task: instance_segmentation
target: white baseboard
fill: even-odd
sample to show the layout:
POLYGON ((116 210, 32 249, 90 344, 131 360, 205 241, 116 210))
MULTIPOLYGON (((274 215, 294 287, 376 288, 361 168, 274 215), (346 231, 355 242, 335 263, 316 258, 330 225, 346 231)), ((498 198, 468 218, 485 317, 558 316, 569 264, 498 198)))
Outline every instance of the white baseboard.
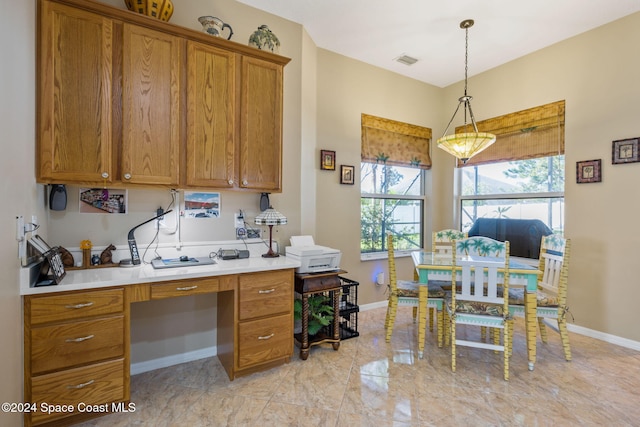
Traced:
POLYGON ((640 342, 597 331, 580 326, 572 324, 568 324, 567 327, 569 331, 573 332, 596 339, 623 347, 631 349, 640 351, 640 342))
POLYGON ((134 375, 158 369, 206 358, 212 357, 217 355, 217 347, 213 346, 180 354, 167 356, 142 362, 132 363, 130 369, 130 374, 134 375))
POLYGON ((359 311, 366 311, 374 309, 387 307, 388 303, 385 299, 384 301, 381 301, 373 303, 362 305, 359 306, 359 311))
MULTIPOLYGON (((568 330, 575 333, 592 338, 623 347, 635 350, 640 351, 640 342, 597 331, 573 324, 568 323, 568 330)), ((360 311, 365 311, 379 308, 383 308, 387 306, 387 301, 380 301, 374 303, 366 304, 360 306, 360 311)), ((557 331, 557 322, 550 320, 545 320, 546 324, 557 331)))

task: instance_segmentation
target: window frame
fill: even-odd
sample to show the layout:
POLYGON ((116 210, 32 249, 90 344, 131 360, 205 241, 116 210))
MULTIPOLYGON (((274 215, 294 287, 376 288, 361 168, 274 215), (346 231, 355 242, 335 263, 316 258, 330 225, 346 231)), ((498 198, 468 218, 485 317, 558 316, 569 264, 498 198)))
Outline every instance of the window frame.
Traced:
MULTIPOLYGON (((409 195, 391 194, 360 192, 360 200, 362 205, 362 199, 374 199, 379 200, 383 199, 390 200, 415 200, 420 201, 420 235, 419 240, 422 246, 424 241, 425 231, 425 215, 427 204, 426 183, 427 177, 426 173, 428 169, 416 168, 420 176, 420 195, 409 195)), ((386 239, 382 238, 384 250, 372 252, 360 252, 360 257, 361 261, 384 259, 388 258, 388 248, 386 248, 386 239)), ((394 256, 398 258, 410 256, 416 249, 402 250, 394 249, 394 256)), ((365 163, 369 164, 376 163, 369 161, 361 161, 360 166, 365 163)), ((392 165, 385 166, 395 168, 404 166, 392 165)), ((362 226, 362 209, 360 215, 360 223, 362 226)))

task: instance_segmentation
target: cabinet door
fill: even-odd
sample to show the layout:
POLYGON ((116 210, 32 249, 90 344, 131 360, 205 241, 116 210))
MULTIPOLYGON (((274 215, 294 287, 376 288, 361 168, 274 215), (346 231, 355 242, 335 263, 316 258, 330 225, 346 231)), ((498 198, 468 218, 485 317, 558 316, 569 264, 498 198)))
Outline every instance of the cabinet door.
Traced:
POLYGON ((39 112, 37 162, 38 180, 46 182, 112 182, 112 126, 111 103, 113 55, 112 50, 113 20, 91 13, 47 1, 40 3, 39 75, 38 108, 39 112))
POLYGON ((237 177, 235 165, 236 123, 236 98, 235 93, 236 83, 236 54, 195 42, 187 42, 187 117, 186 184, 190 186, 219 187, 233 187, 237 177))
POLYGON ((123 82, 122 105, 123 120, 121 180, 126 183, 178 185, 180 145, 180 65, 182 54, 182 42, 180 38, 161 32, 125 23, 123 30, 123 82))
POLYGON ((282 83, 283 69, 281 65, 254 58, 242 57, 241 115, 240 166, 240 179, 239 186, 243 188, 268 191, 281 191, 282 149, 282 83))

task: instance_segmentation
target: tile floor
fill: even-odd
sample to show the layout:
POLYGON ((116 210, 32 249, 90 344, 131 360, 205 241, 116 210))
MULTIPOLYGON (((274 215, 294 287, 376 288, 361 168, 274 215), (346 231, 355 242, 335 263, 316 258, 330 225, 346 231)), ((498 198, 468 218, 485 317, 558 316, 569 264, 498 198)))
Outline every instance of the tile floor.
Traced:
POLYGON ((450 348, 437 349, 435 332, 428 332, 425 359, 418 359, 416 328, 412 321, 409 308, 400 308, 391 343, 385 343, 383 329, 385 308, 359 312, 358 323, 359 337, 343 341, 338 352, 333 351, 330 344, 312 347, 308 361, 299 360, 297 349, 289 364, 231 382, 215 357, 132 376, 131 401, 137 406, 134 413, 110 415, 85 423, 81 426, 257 426, 262 427, 279 426, 554 426, 640 426, 640 352, 570 333, 573 361, 565 362, 558 333, 549 329, 549 344, 539 343, 537 365, 533 372, 528 371, 522 318, 517 320, 510 380, 505 382, 502 376, 502 353, 460 347, 456 374, 450 371, 450 348))

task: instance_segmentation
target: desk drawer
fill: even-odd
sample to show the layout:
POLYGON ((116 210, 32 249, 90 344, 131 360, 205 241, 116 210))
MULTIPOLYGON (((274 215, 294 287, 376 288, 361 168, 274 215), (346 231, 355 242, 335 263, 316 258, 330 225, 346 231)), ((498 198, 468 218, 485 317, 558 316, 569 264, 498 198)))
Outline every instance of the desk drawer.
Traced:
POLYGON ((242 320, 271 315, 274 314, 291 312, 293 301, 293 285, 292 281, 293 275, 291 271, 280 272, 253 274, 244 275, 240 276, 239 294, 239 318, 242 320))
POLYGON ((153 300, 200 294, 214 293, 219 291, 219 278, 202 278, 204 279, 190 280, 183 280, 171 281, 160 284, 155 284, 151 285, 151 299, 153 300))
POLYGON ((291 356, 293 351, 293 320, 291 315, 287 314, 263 320, 258 320, 243 322, 239 323, 239 336, 238 363, 240 369, 282 358, 291 356))
MULTIPOLYGON (((116 401, 121 401, 126 399, 124 388, 124 359, 117 360, 40 376, 31 378, 31 385, 32 393, 31 402, 36 402, 39 406, 43 403, 50 405, 73 405, 77 410, 77 405, 81 402, 87 405, 98 405, 116 401)), ((31 415, 33 424, 35 424, 72 414, 62 413, 46 414, 39 410, 31 415)))
POLYGON ((31 332, 31 368, 32 374, 55 370, 111 358, 124 357, 124 315, 113 317, 33 328, 31 332))
POLYGON ((29 298, 31 324, 33 325, 57 321, 61 321, 94 316, 116 313, 120 313, 124 311, 124 288, 95 291, 91 291, 68 294, 29 298))

